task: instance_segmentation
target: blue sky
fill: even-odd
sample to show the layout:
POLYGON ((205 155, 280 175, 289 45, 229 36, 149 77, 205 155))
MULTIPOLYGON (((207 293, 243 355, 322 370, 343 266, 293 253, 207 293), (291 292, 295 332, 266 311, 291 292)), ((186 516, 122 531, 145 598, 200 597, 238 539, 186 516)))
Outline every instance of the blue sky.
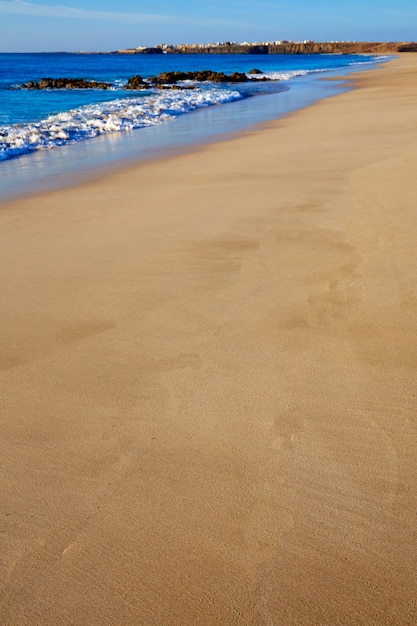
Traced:
POLYGON ((274 0, 162 0, 118 0, 0 0, 0 51, 101 51, 161 43, 205 43, 217 41, 268 41, 280 39, 303 40, 411 41, 417 39, 417 4, 416 0, 274 0))

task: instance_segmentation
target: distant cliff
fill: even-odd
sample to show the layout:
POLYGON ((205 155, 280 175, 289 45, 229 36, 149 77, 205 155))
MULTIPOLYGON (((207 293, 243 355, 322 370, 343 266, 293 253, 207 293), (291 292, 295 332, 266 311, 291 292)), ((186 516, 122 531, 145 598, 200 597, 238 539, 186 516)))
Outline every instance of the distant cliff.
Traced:
POLYGON ((343 54, 384 53, 407 52, 405 51, 417 52, 417 44, 412 42, 408 43, 388 42, 326 42, 322 43, 316 42, 309 42, 305 43, 288 43, 268 46, 270 54, 315 54, 324 53, 343 54))
POLYGON ((293 42, 258 44, 229 44, 185 45, 169 46, 118 50, 117 53, 124 54, 241 54, 318 54, 322 53, 343 54, 353 54, 376 53, 381 54, 405 52, 417 52, 417 42, 318 42, 310 41, 301 43, 293 42))

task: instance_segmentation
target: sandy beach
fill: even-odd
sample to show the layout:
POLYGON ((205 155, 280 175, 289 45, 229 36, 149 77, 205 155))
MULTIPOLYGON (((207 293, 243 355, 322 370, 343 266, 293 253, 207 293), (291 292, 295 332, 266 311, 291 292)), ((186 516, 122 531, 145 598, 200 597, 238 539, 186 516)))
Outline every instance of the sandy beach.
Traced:
POLYGON ((0 206, 0 395, 1 399, 0 480, 0 623, 12 626, 154 626, 415 625, 417 621, 417 397, 417 55, 402 55, 378 69, 355 75, 355 89, 229 140, 112 173, 81 186, 20 199, 0 206))

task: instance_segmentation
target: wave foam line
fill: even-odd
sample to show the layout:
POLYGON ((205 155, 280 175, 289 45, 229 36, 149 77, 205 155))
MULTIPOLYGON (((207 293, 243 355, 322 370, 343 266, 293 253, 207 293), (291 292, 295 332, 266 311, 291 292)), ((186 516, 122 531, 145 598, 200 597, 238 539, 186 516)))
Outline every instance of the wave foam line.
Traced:
POLYGON ((78 142, 104 134, 126 131, 156 125, 198 108, 230 102, 242 98, 241 94, 236 91, 215 88, 189 91, 156 93, 151 95, 128 99, 120 99, 104 103, 89 105, 50 116, 43 120, 25 124, 11 125, 0 128, 0 160, 5 160, 38 150, 54 148, 65 144, 78 142))

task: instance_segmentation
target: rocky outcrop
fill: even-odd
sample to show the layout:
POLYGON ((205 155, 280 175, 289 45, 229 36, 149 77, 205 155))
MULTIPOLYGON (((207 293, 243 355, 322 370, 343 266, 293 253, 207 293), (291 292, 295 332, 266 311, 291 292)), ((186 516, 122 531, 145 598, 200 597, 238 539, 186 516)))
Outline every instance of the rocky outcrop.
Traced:
MULTIPOLYGON (((163 72, 156 76, 148 79, 145 79, 138 74, 129 78, 124 88, 128 90, 140 90, 152 88, 165 89, 194 89, 194 85, 178 85, 179 82, 188 81, 225 83, 238 83, 247 82, 251 80, 271 80, 264 77, 257 79, 250 78, 247 74, 239 72, 235 72, 229 75, 223 73, 210 70, 200 70, 202 71, 186 72, 175 71, 169 72, 163 72)), ((30 81, 20 86, 21 88, 37 90, 42 89, 109 89, 112 85, 109 83, 94 81, 88 81, 79 78, 75 79, 71 78, 42 78, 38 82, 30 81)), ((252 75, 261 72, 258 70, 251 70, 252 75)))
MULTIPOLYGON (((138 75, 131 77, 126 85, 126 89, 133 90, 137 90, 150 88, 167 89, 193 89, 194 85, 178 85, 179 82, 189 81, 204 82, 229 83, 238 83, 247 82, 251 80, 272 80, 265 77, 259 79, 251 78, 245 73, 237 72, 227 75, 222 72, 218 72, 210 70, 202 70, 198 71, 193 71, 185 72, 179 71, 163 72, 146 80, 138 75)), ((253 69, 248 74, 261 74, 260 70, 253 69)))
POLYGON ((247 82, 251 80, 245 73, 237 72, 227 75, 222 72, 218 72, 210 70, 200 70, 202 71, 184 72, 179 71, 165 72, 161 72, 158 76, 150 78, 149 81, 152 85, 166 84, 165 85, 175 84, 181 81, 187 81, 189 80, 201 82, 236 83, 247 82))
POLYGON ((127 83, 124 88, 128 90, 144 90, 152 88, 180 90, 181 89, 192 89, 196 88, 192 85, 182 86, 175 84, 175 81, 170 83, 164 83, 150 82, 154 79, 151 79, 148 81, 137 75, 134 76, 129 78, 127 83))
POLYGON ((109 83, 93 81, 88 81, 78 78, 41 78, 38 82, 30 81, 21 85, 21 88, 26 89, 31 89, 35 90, 40 89, 109 89, 112 85, 109 83))
POLYGON ((145 89, 149 88, 149 83, 143 79, 140 75, 136 75, 129 78, 125 88, 129 90, 134 90, 145 89))

